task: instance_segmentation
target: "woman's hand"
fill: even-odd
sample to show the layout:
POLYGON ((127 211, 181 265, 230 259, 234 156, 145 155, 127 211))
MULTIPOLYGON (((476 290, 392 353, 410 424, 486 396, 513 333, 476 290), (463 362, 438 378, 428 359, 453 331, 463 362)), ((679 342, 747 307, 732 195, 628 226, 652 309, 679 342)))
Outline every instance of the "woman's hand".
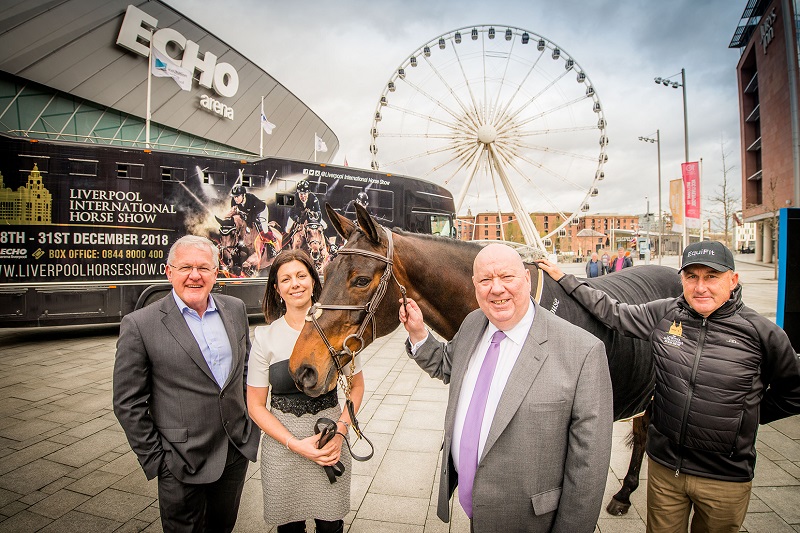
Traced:
POLYGON ((337 434, 321 449, 317 448, 320 435, 316 434, 303 439, 292 438, 289 443, 290 450, 316 463, 321 466, 334 466, 340 459, 343 437, 337 434))

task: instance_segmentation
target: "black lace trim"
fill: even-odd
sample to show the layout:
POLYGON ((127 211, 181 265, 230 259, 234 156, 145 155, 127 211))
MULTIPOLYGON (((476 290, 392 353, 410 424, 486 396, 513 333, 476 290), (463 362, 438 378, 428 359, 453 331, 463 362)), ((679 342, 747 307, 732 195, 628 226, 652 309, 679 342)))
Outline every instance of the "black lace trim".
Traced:
POLYGON ((337 390, 335 389, 324 395, 314 398, 301 393, 291 394, 272 394, 271 401, 272 408, 277 409, 285 413, 294 415, 299 417, 305 414, 316 414, 324 410, 338 405, 338 399, 337 390))

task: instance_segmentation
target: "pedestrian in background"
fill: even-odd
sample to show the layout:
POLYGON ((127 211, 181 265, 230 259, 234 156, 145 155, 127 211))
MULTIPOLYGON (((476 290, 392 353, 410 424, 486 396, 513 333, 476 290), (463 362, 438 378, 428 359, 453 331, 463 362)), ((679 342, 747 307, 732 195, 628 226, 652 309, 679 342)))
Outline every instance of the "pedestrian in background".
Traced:
POLYGON ((624 268, 632 267, 632 261, 629 252, 626 257, 625 249, 623 247, 619 247, 617 256, 613 258, 613 259, 609 267, 609 272, 616 272, 620 271, 624 268))
POLYGON ((590 257, 589 261, 587 261, 585 268, 587 278, 595 278, 605 274, 603 266, 598 257, 598 253, 593 252, 590 257))

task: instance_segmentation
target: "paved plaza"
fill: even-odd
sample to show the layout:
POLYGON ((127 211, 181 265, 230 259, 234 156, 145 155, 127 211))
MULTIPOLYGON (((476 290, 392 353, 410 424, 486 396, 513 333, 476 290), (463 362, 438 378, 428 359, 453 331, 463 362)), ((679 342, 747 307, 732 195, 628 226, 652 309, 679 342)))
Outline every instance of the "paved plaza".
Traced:
MULTIPOLYGON (((117 327, 42 329, 38 330, 0 330, 0 532, 60 532, 161 531, 158 515, 156 481, 147 482, 112 411, 112 373, 117 327)), ((344 530, 352 532, 469 532, 468 522, 458 503, 454 504, 454 519, 446 525, 436 517, 437 475, 448 387, 424 374, 406 356, 403 345, 406 336, 401 329, 371 345, 364 353, 365 397, 359 420, 375 446, 375 456, 366 463, 354 462, 351 507, 344 530)), ((759 455, 752 498, 744 527, 750 533, 800 532, 800 416, 761 426, 757 448, 759 455)), ((772 267, 750 263, 752 256, 736 256, 746 303, 774 320, 777 284, 772 278, 772 267)), ((255 463, 250 465, 236 531, 265 533, 273 530, 263 525, 260 472, 255 463)), ((646 463, 640 488, 633 496, 629 514, 614 518, 602 511, 597 529, 602 533, 644 532, 646 463)), ((614 428, 614 446, 607 480, 605 502, 618 490, 627 469, 630 451, 623 445, 631 423, 617 422, 614 428)), ((566 271, 583 274, 584 264, 564 265, 566 271)), ((677 257, 667 257, 663 264, 676 267, 677 257)))

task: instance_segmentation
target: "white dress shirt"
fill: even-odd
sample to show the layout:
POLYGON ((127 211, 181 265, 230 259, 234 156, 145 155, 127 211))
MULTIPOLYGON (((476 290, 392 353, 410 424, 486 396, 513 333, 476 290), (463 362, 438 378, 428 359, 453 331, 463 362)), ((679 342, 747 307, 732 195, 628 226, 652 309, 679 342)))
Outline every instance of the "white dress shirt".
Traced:
MULTIPOLYGON (((497 365, 492 380, 488 395, 480 434, 478 450, 478 457, 481 457, 501 396, 526 339, 534 318, 534 304, 530 303, 528 310, 519 323, 508 331, 504 331, 506 338, 501 342, 497 365)), ((489 347, 491 338, 498 329, 490 322, 471 357, 468 368, 464 376, 456 409, 451 450, 454 465, 458 471, 460 443, 466 416, 479 373, 489 347)))

